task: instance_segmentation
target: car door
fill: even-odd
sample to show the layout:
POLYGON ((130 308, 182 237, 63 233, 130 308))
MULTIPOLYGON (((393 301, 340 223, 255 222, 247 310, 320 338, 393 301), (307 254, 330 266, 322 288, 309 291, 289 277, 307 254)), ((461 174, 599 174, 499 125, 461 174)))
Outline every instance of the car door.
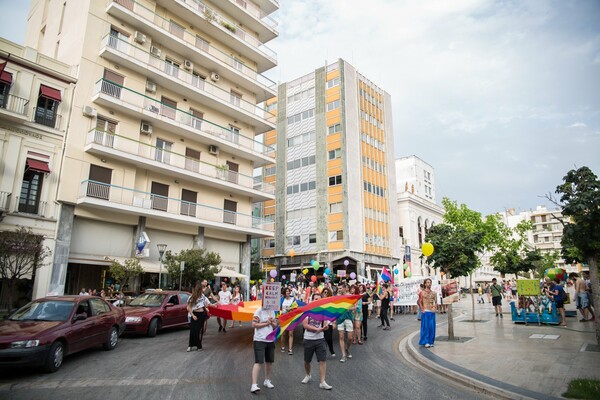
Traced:
POLYGON ((177 294, 170 294, 164 305, 163 314, 163 326, 169 326, 176 325, 180 323, 181 315, 181 305, 177 294))
POLYGON ((91 307, 89 303, 89 299, 79 301, 76 307, 75 313, 71 322, 71 329, 68 346, 68 352, 73 353, 89 347, 89 342, 94 343, 95 320, 93 319, 91 307), (81 320, 76 319, 79 316, 85 316, 85 319, 81 320))
POLYGON ((105 342, 108 336, 108 331, 112 328, 113 324, 113 317, 110 308, 105 301, 99 298, 93 298, 89 300, 92 310, 92 317, 95 323, 94 336, 94 344, 101 344, 105 342))

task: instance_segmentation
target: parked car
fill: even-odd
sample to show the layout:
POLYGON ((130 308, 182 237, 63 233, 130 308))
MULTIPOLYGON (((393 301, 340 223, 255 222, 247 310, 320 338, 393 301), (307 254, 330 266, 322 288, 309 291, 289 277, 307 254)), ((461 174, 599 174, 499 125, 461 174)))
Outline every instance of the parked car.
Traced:
POLYGON ((0 323, 0 367, 29 366, 41 366, 48 372, 53 372, 59 369, 62 364, 64 356, 86 349, 101 345, 107 350, 113 350, 117 345, 120 335, 125 329, 125 312, 98 297, 81 296, 58 296, 41 298, 29 303, 13 313, 0 323))
POLYGON ((150 337, 154 337, 160 329, 188 324, 187 307, 187 303, 191 294, 187 292, 179 291, 172 291, 155 290, 148 291, 132 300, 127 307, 124 307, 126 318, 126 333, 145 334, 150 337))

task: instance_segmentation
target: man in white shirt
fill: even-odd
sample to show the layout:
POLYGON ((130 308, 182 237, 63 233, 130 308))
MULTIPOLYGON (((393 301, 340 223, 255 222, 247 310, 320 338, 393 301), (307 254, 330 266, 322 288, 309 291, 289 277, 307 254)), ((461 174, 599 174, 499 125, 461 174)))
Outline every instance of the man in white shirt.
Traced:
POLYGON ((270 378, 275 351, 275 344, 273 340, 268 340, 267 336, 277 327, 278 321, 275 317, 274 311, 270 310, 265 310, 261 307, 254 312, 252 323, 254 330, 253 342, 255 361, 252 371, 252 380, 251 393, 255 393, 261 390, 258 384, 258 377, 262 364, 265 364, 265 375, 264 386, 271 389, 275 387, 271 382, 270 378))
MULTIPOLYGON (((227 283, 223 282, 222 284, 221 282, 221 290, 218 294, 219 298, 218 304, 221 305, 226 305, 230 304, 232 299, 232 295, 230 291, 229 292, 227 283)), ((226 323, 222 324, 222 319, 219 317, 217 317, 217 321, 219 325, 219 332, 224 331, 222 332, 226 333, 226 328, 224 324, 226 325, 226 323)))
MULTIPOLYGON (((331 390, 332 386, 328 385, 325 380, 326 370, 326 345, 323 332, 330 328, 330 321, 325 322, 316 320, 310 317, 306 317, 303 321, 304 333, 304 339, 303 343, 304 351, 304 366, 306 374, 301 384, 306 384, 312 379, 311 374, 311 364, 313 354, 316 354, 319 363, 320 379, 320 388, 326 390, 331 390)), ((318 300, 322 297, 319 292, 314 292, 312 296, 312 301, 318 300)))

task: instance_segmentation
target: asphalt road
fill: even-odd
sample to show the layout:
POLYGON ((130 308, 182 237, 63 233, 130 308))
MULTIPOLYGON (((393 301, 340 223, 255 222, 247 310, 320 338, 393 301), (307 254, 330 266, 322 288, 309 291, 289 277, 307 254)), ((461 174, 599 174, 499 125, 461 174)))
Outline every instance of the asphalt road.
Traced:
POLYGON ((313 359, 313 380, 306 385, 299 383, 304 376, 301 335, 301 328, 295 331, 294 356, 277 351, 272 375, 273 389, 262 388, 262 372, 259 381, 262 390, 257 394, 250 394, 251 370, 253 364, 252 331, 248 322, 241 328, 228 329, 227 333, 218 333, 216 319, 210 318, 208 332, 204 338, 204 350, 187 353, 188 328, 184 328, 162 331, 155 338, 137 337, 123 337, 114 351, 105 352, 100 347, 67 357, 58 373, 47 374, 31 369, 4 370, 0 372, 0 399, 65 400, 130 400, 233 399, 268 398, 272 399, 325 398, 351 400, 358 398, 425 399, 487 399, 488 397, 416 368, 405 361, 397 350, 402 337, 418 329, 418 324, 413 315, 399 315, 388 332, 376 328, 378 320, 370 319, 369 339, 363 346, 355 345, 350 349, 354 357, 345 363, 339 363, 340 351, 335 332, 334 345, 338 356, 327 362, 327 382, 334 387, 330 392, 318 388, 318 363, 313 359))

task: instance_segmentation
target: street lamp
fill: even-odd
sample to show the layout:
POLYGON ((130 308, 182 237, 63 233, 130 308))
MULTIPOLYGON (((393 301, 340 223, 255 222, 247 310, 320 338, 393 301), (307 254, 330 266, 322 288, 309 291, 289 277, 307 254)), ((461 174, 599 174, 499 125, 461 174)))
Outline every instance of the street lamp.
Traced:
POLYGON ((157 249, 158 247, 160 265, 159 268, 159 278, 158 287, 160 290, 161 286, 162 268, 162 262, 163 256, 166 250, 167 246, 166 244, 157 244, 157 249))

